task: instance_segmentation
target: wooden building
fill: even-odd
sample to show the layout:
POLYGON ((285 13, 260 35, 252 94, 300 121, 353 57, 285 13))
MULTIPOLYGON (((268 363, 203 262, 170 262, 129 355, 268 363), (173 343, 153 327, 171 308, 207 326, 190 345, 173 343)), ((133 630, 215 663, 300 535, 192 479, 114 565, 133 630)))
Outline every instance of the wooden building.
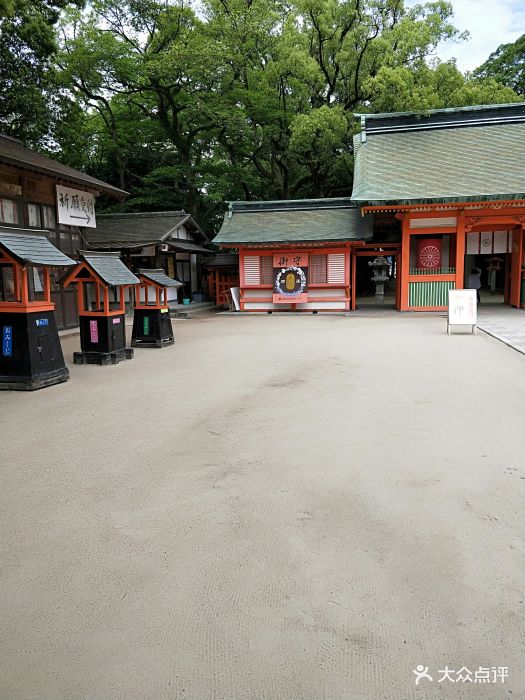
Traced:
MULTIPOLYGON (((33 230, 45 230, 45 234, 52 244, 69 257, 76 258, 78 250, 85 247, 85 231, 96 223, 94 199, 102 192, 116 198, 124 198, 127 193, 117 188, 24 147, 20 141, 0 134, 0 226, 33 230), (67 204, 67 216, 63 215, 67 204)), ((58 329, 77 326, 78 320, 74 291, 63 289, 60 285, 60 272, 56 270, 51 273, 51 298, 54 305, 58 329)))
POLYGON ((207 291, 208 299, 219 306, 228 304, 226 294, 231 288, 239 286, 239 258, 237 254, 220 253, 204 261, 203 265, 207 291))
POLYGON ((200 291, 201 282, 200 263, 200 256, 213 254, 204 247, 210 241, 191 215, 183 211, 176 211, 106 214, 99 215, 96 229, 91 230, 87 235, 89 247, 95 250, 119 252, 130 269, 137 273, 141 268, 162 268, 170 278, 183 282, 181 288, 169 287, 169 300, 175 300, 177 296, 190 298, 200 291))
POLYGON ((362 217, 358 208, 348 198, 334 199, 257 202, 231 202, 224 218, 224 222, 214 242, 224 248, 235 249, 239 252, 240 301, 241 311, 343 311, 351 309, 351 251, 354 246, 361 247, 372 234, 370 216, 362 217))
MULTIPOLYGON (((395 306, 400 310, 441 310, 447 308, 448 290, 468 287, 468 277, 474 266, 482 271, 482 283, 486 286, 492 271, 493 294, 500 292, 501 302, 516 307, 525 307, 524 227, 525 223, 525 103, 436 110, 423 114, 410 113, 357 115, 361 120, 361 133, 354 137, 355 171, 352 198, 364 215, 372 214, 393 232, 399 227, 397 247, 393 248, 397 260, 395 306)), ((373 241, 377 246, 383 245, 376 225, 373 241)), ((396 235, 389 237, 389 245, 396 246, 396 235)))

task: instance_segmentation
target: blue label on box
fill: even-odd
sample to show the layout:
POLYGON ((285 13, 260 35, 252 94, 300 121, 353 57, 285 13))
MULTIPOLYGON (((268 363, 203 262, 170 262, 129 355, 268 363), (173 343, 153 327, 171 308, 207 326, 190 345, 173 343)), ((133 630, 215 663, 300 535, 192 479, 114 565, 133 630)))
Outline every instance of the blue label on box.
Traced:
POLYGON ((2 336, 2 353, 4 357, 12 356, 12 341, 13 337, 12 326, 4 326, 2 336))
POLYGON ((47 318, 44 318, 40 319, 36 319, 36 325, 39 326, 47 326, 49 325, 49 321, 47 318))

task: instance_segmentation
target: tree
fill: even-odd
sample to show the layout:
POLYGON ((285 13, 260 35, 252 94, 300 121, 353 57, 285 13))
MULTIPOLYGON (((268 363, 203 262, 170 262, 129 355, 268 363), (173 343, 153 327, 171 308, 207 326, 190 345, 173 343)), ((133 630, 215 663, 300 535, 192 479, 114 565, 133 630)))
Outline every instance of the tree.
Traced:
POLYGON ((71 4, 82 5, 81 0, 15 0, 0 0, 0 130, 21 139, 30 145, 38 145, 49 135, 59 120, 59 114, 64 106, 56 83, 52 58, 57 48, 55 28, 61 10, 71 4))
POLYGON ((64 18, 58 63, 63 92, 72 91, 74 101, 55 130, 66 162, 82 162, 89 172, 132 192, 124 207, 129 210, 185 208, 206 225, 214 226, 225 199, 281 199, 346 195, 352 190, 352 133, 356 128, 353 112, 402 111, 517 100, 515 93, 492 78, 463 75, 452 60, 443 64, 434 57, 440 40, 465 38, 451 25, 452 6, 441 0, 406 8, 401 0, 203 0, 197 14, 181 0, 92 0, 84 11, 70 9, 64 18), (74 130, 62 128, 70 120, 74 130))
POLYGON ((506 103, 519 101, 519 96, 510 89, 491 79, 484 79, 463 75, 457 68, 454 60, 442 63, 438 61, 431 65, 423 63, 411 70, 403 66, 392 68, 384 66, 366 84, 375 111, 391 112, 396 111, 414 111, 422 113, 430 109, 486 104, 506 103))
POLYGON ((499 46, 479 68, 474 71, 474 75, 479 78, 491 78, 499 83, 508 87, 515 91, 518 95, 525 96, 525 34, 524 34, 513 43, 503 44, 499 46))

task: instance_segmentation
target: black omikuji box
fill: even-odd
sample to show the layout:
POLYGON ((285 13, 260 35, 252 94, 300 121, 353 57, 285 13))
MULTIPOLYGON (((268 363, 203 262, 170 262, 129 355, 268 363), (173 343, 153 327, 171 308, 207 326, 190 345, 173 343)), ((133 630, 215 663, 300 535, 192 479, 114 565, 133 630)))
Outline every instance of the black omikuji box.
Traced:
POLYGON ((80 339, 81 351, 74 353, 74 364, 98 364, 102 365, 115 364, 125 359, 133 359, 133 350, 126 346, 125 305, 125 290, 130 286, 139 285, 139 280, 121 261, 118 253, 91 253, 83 252, 79 264, 66 278, 64 283, 66 287, 73 283, 77 284, 80 326, 80 339), (116 298, 118 292, 120 299, 110 303, 110 289, 116 298))
POLYGON ((159 348, 171 345, 175 342, 171 319, 169 312, 167 293, 169 287, 176 288, 182 286, 182 283, 167 276, 163 269, 139 269, 140 287, 135 287, 135 302, 132 341, 132 347, 154 347, 159 348))
POLYGON ((74 265, 74 261, 63 254, 50 243, 42 231, 0 228, 0 390, 19 390, 32 391, 69 380, 69 372, 65 365, 57 328, 51 294, 49 269, 53 267, 68 267, 74 265))

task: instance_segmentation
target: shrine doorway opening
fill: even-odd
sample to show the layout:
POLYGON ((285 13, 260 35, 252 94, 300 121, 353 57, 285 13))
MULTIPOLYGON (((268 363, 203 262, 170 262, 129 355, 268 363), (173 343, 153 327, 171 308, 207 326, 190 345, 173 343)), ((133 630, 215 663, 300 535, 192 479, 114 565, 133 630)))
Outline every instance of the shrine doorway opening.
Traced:
POLYGON ((471 231, 466 234, 464 272, 464 288, 472 287, 470 276, 477 273, 480 275, 480 304, 489 306, 514 305, 522 305, 525 301, 522 289, 522 275, 521 266, 514 261, 513 246, 516 247, 516 239, 521 235, 521 231, 507 230, 483 230, 471 231))
POLYGON ((354 249, 351 254, 352 283, 351 288, 351 310, 370 308, 390 310, 394 309, 399 310, 400 298, 400 267, 401 251, 400 244, 384 243, 377 243, 373 244, 367 244, 354 249), (383 289, 384 295, 378 294, 382 288, 373 280, 374 277, 386 278, 383 289), (381 258, 386 264, 381 266, 381 258))

